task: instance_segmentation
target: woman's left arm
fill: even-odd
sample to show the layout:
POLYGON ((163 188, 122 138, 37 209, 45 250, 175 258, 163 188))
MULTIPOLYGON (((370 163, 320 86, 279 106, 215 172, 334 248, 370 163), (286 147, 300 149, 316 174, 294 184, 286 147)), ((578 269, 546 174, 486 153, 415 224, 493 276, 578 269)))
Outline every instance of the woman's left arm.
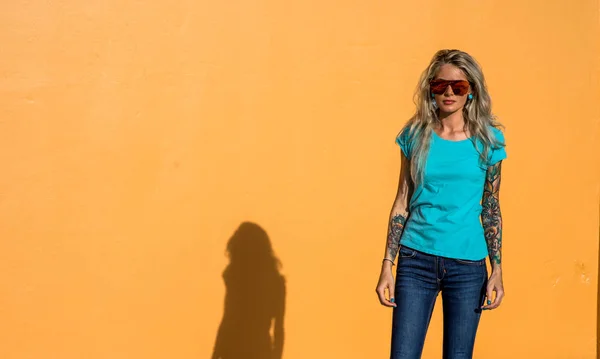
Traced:
POLYGON ((484 188, 482 203, 482 220, 492 271, 487 283, 487 302, 481 309, 495 309, 500 305, 504 295, 504 291, 502 277, 502 257, 501 253, 502 245, 502 219, 499 198, 499 194, 501 179, 501 161, 488 167, 484 188), (496 292, 495 298, 491 295, 496 292))

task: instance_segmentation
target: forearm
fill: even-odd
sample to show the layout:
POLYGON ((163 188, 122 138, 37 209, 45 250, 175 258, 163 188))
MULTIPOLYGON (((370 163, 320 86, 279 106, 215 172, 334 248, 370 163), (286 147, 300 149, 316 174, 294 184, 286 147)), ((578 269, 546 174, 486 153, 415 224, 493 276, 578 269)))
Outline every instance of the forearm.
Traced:
POLYGON ((484 226, 484 230, 487 246, 490 261, 493 271, 497 271, 502 269, 502 218, 500 214, 498 208, 498 216, 494 218, 490 218, 484 219, 484 223, 488 224, 484 226))
POLYGON ((400 245, 400 241, 409 213, 409 201, 412 195, 413 190, 413 186, 410 174, 410 164, 404 155, 401 155, 401 169, 397 194, 390 213, 384 258, 383 263, 384 268, 392 265, 396 258, 400 245))
POLYGON ((498 164, 489 168, 487 174, 482 203, 482 222, 491 265, 493 271, 500 271, 502 263, 502 217, 500 208, 499 193, 501 166, 498 164))
POLYGON ((387 264, 391 265, 391 261, 395 261, 400 245, 400 241, 404 228, 408 215, 407 211, 394 208, 393 207, 390 217, 388 228, 388 232, 386 242, 385 257, 387 264))

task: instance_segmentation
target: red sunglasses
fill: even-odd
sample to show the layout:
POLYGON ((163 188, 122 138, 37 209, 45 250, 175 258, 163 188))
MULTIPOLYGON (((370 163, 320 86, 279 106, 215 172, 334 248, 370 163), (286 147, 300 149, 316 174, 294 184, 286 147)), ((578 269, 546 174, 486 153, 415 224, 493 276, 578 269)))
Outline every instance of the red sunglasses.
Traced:
POLYGON ((470 86, 469 82, 465 80, 455 80, 451 81, 445 80, 431 80, 430 83, 430 90, 433 94, 440 95, 445 93, 448 86, 451 86, 452 92, 456 95, 462 96, 468 93, 470 86))

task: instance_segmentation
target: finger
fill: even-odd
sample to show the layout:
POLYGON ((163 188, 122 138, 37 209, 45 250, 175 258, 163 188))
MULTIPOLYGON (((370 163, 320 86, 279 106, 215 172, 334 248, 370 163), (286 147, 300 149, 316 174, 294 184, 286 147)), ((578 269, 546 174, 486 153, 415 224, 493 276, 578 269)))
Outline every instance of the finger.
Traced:
POLYGON ((481 306, 483 310, 487 310, 491 307, 493 300, 492 301, 493 295, 493 288, 492 286, 488 286, 486 289, 486 300, 485 305, 481 306))
POLYGON ((381 286, 383 287, 378 287, 376 291, 380 302, 383 305, 387 307, 393 307, 394 305, 395 304, 387 300, 386 296, 385 298, 384 288, 386 287, 381 286))
POLYGON ((504 296, 504 293, 502 289, 497 289, 496 292, 496 296, 494 302, 490 305, 490 309, 495 309, 500 306, 501 303, 504 296))
POLYGON ((376 289, 376 292, 379 300, 382 305, 384 305, 385 301, 385 298, 381 287, 378 286, 376 289))
POLYGON ((498 308, 501 303, 504 296, 504 292, 502 288, 498 288, 494 287, 493 290, 495 292, 495 296, 494 300, 491 300, 489 296, 487 300, 487 305, 483 306, 482 309, 486 310, 490 310, 498 308))
POLYGON ((390 302, 394 304, 392 305, 395 307, 397 306, 395 302, 395 289, 393 284, 391 284, 388 286, 388 290, 390 295, 390 302))

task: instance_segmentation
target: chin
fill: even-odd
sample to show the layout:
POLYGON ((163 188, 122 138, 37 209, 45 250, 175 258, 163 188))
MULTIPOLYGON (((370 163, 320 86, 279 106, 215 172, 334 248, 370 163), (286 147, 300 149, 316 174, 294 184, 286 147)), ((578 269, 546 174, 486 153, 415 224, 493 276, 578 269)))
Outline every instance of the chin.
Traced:
POLYGON ((453 113, 459 110, 460 108, 459 106, 453 105, 447 106, 443 105, 439 107, 440 111, 447 113, 453 113))

